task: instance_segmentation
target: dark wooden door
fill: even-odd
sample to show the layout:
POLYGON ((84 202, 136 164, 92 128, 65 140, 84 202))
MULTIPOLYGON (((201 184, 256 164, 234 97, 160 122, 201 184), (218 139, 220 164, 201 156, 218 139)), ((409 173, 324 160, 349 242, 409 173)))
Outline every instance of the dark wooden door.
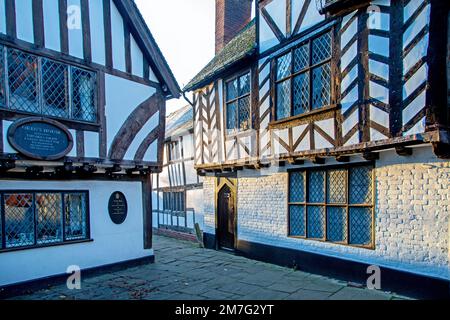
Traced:
POLYGON ((218 197, 218 237, 219 247, 223 249, 234 249, 235 245, 235 208, 234 204, 235 204, 234 194, 229 186, 225 185, 220 191, 218 197))

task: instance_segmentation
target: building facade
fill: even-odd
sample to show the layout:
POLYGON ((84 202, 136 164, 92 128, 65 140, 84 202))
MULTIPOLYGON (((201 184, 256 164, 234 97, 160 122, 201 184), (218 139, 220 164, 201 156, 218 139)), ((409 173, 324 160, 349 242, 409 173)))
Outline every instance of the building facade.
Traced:
POLYGON ((256 0, 256 16, 251 20, 251 1, 217 0, 216 56, 183 90, 193 93, 195 150, 195 167, 204 178, 205 243, 208 247, 230 249, 244 255, 309 271, 339 276, 365 283, 369 265, 381 266, 382 288, 423 288, 448 293, 449 270, 450 162, 449 110, 447 98, 448 5, 441 1, 426 0, 326 1, 291 0, 256 0))
POLYGON ((152 195, 153 203, 153 225, 160 233, 181 238, 193 240, 196 239, 196 230, 195 225, 198 224, 200 230, 203 230, 203 178, 197 175, 197 171, 194 168, 193 108, 189 105, 169 115, 166 120, 166 135, 164 151, 162 172, 153 174, 152 180, 153 191, 152 195))
POLYGON ((165 100, 179 96, 179 88, 167 64, 134 2, 129 0, 0 0, 0 287, 62 275, 72 266, 84 270, 125 262, 151 261, 153 257, 152 232, 151 173, 161 171, 165 121, 165 100))

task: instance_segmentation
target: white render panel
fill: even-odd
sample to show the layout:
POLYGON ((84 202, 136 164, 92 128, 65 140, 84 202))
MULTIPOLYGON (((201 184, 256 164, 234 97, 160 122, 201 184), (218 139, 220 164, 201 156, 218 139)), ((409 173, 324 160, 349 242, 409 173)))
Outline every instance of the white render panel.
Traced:
POLYGON ((105 38, 104 28, 104 24, 103 1, 89 1, 90 24, 91 42, 92 61, 99 64, 104 65, 106 64, 105 38))
POLYGON ((129 260, 151 256, 155 253, 151 250, 143 250, 143 227, 142 186, 141 182, 121 182, 111 181, 107 183, 98 181, 63 181, 59 182, 33 181, 1 181, 1 189, 32 190, 89 190, 90 227, 92 242, 67 246, 61 246, 2 253, 0 268, 0 286, 42 278, 54 275, 65 274, 69 266, 76 265, 83 269, 96 267, 129 260), (111 220, 108 214, 108 203, 110 195, 117 190, 124 193, 128 201, 128 217, 122 225, 115 225, 111 220))
POLYGON ((389 128, 389 114, 386 112, 372 105, 370 105, 370 116, 371 120, 387 128, 389 128))
POLYGON ((373 53, 381 55, 385 57, 389 57, 390 53, 390 40, 389 38, 381 37, 382 36, 369 35, 369 42, 368 40, 369 47, 369 51, 373 53))
POLYGON ((324 15, 321 15, 318 10, 315 1, 311 1, 309 5, 308 9, 304 18, 301 26, 299 30, 299 32, 301 32, 311 27, 324 20, 325 19, 324 15))
POLYGON ((17 152, 10 144, 7 138, 7 135, 9 127, 12 125, 12 122, 10 121, 3 120, 3 152, 6 153, 12 153, 10 154, 17 153, 17 152))
POLYGON ((135 109, 139 105, 147 99, 151 97, 156 91, 154 88, 118 77, 107 74, 105 76, 106 105, 107 131, 107 141, 108 151, 115 136, 122 126, 124 121, 135 109))
POLYGON ((404 100, 408 97, 423 83, 427 80, 428 76, 428 66, 429 65, 425 64, 418 70, 417 70, 415 74, 404 84, 403 89, 403 98, 404 100))
POLYGON ((404 126, 407 123, 426 106, 426 91, 423 91, 420 95, 415 98, 403 111, 403 122, 404 126))
POLYGON ((133 36, 130 36, 131 57, 132 61, 132 73, 137 76, 142 77, 143 77, 143 63, 144 59, 143 54, 133 36))
POLYGON ((5 34, 6 34, 6 13, 5 0, 0 0, 0 33, 5 34))
POLYGON ((414 21, 405 31, 403 35, 403 49, 405 49, 411 42, 418 33, 429 23, 430 15, 430 4, 428 4, 420 13, 414 21))
POLYGON ((15 2, 16 18, 16 24, 17 38, 26 41, 30 43, 34 43, 33 15, 32 0, 21 0, 15 2))
POLYGON ((359 114, 358 110, 355 110, 342 124, 342 131, 343 135, 346 135, 359 121, 359 114))
POLYGON ((266 10, 280 30, 282 34, 286 35, 286 1, 284 0, 273 0, 272 2, 268 3, 265 7, 266 10))
POLYGON ((375 60, 369 59, 369 71, 370 73, 380 77, 387 81, 389 80, 389 65, 384 63, 379 62, 375 60))
MULTIPOLYGON (((380 152, 380 160, 376 162, 375 177, 375 184, 377 195, 375 202, 375 250, 370 250, 308 240, 288 238, 286 234, 287 230, 287 197, 288 175, 284 173, 277 173, 266 176, 239 177, 237 190, 238 194, 238 238, 241 240, 310 252, 343 259, 392 268, 445 279, 449 279, 449 231, 450 202, 448 191, 450 187, 450 162, 438 160, 429 147, 414 148, 414 156, 410 158, 398 157, 394 151, 380 152)), ((214 226, 214 215, 207 219, 209 225, 214 226)), ((205 204, 212 205, 205 198, 205 204)), ((204 194, 210 196, 211 190, 204 194)))
POLYGON ((85 131, 84 134, 84 145, 85 157, 90 158, 99 158, 99 144, 100 140, 99 135, 97 132, 91 132, 85 131))
POLYGON ((113 1, 111 0, 111 22, 112 42, 113 58, 113 62, 114 68, 126 72, 125 51, 125 47, 124 24, 123 19, 113 1))
POLYGON ((344 71, 347 66, 354 60, 357 55, 357 42, 354 42, 345 54, 341 56, 341 71, 344 71))
POLYGON ((343 33, 342 32, 341 39, 341 48, 344 48, 356 34, 357 32, 358 20, 357 17, 343 33))
POLYGON ((80 0, 67 0, 68 21, 71 21, 70 26, 68 29, 69 55, 83 59, 84 58, 83 41, 83 33, 81 17, 81 9, 80 0))
MULTIPOLYGON (((190 209, 194 209, 195 215, 195 222, 199 224, 200 229, 203 230, 204 228, 203 202, 203 191, 200 187, 199 189, 195 189, 189 190, 186 191, 186 207, 190 209)), ((193 214, 189 211, 188 210, 188 228, 194 228, 194 225, 192 223, 192 217, 189 216, 189 215, 193 214)))
POLYGON ((69 131, 72 137, 74 143, 72 148, 68 154, 67 155, 67 156, 71 157, 75 157, 79 156, 77 155, 76 138, 76 130, 72 129, 69 129, 69 131))
POLYGON ((43 11, 44 27, 45 47, 49 49, 57 51, 61 51, 60 32, 59 7, 59 0, 43 0, 43 11))
POLYGON ((142 128, 137 134, 132 142, 128 148, 127 152, 126 152, 124 160, 134 160, 135 155, 140 145, 144 140, 147 136, 151 132, 158 127, 159 123, 159 111, 158 111, 148 120, 142 128))
POLYGON ((263 17, 261 15, 260 22, 259 38, 260 44, 260 52, 263 52, 280 43, 279 42, 278 40, 263 17))
POLYGON ((156 162, 158 159, 158 141, 156 140, 150 145, 144 156, 143 160, 149 162, 156 162))
POLYGON ((376 83, 372 81, 370 81, 369 86, 370 96, 384 103, 384 104, 388 104, 389 102, 389 89, 376 83))
POLYGON ((403 74, 406 75, 410 70, 419 60, 427 55, 428 46, 429 42, 429 36, 427 33, 413 48, 407 55, 403 60, 403 74))

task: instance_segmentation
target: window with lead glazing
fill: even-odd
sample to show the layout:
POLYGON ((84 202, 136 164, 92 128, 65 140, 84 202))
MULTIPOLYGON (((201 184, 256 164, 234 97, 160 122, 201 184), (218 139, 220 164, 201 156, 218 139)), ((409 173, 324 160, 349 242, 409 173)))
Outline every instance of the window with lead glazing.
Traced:
POLYGON ((275 77, 276 95, 276 120, 280 120, 310 112, 321 108, 331 104, 331 73, 332 41, 331 32, 328 32, 302 43, 276 59, 276 73, 275 77))
POLYGON ((87 192, 15 192, 1 191, 1 199, 0 250, 5 249, 31 248, 49 245, 60 244, 77 240, 87 240, 89 236, 88 227, 88 201, 87 192))
POLYGON ((226 82, 225 91, 226 89, 226 123, 227 133, 229 134, 250 129, 251 125, 251 109, 250 90, 251 86, 250 73, 245 74, 234 78, 226 82))
POLYGON ((5 70, 4 47, 0 45, 0 107, 5 107, 6 103, 5 74, 5 70))
POLYGON ((183 212, 186 211, 185 198, 185 193, 183 192, 164 192, 163 195, 163 209, 167 211, 179 212, 183 212))
POLYGON ((96 73, 92 72, 42 57, 36 56, 13 48, 0 47, 0 107, 12 110, 64 119, 93 123, 97 123, 96 82, 96 73), (8 99, 5 98, 8 93, 8 99))
POLYGON ((289 176, 289 236, 364 247, 373 247, 373 204, 372 185, 373 181, 372 172, 372 167, 359 165, 349 168, 337 168, 322 170, 316 170, 292 171, 289 176))

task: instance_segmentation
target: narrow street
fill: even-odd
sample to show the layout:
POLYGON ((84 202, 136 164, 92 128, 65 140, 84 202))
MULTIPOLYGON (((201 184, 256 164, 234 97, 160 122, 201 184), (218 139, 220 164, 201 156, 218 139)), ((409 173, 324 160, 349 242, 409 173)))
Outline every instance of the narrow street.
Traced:
POLYGON ((227 253, 203 249, 192 243, 156 236, 154 240, 156 259, 155 264, 141 266, 115 272, 82 279, 82 289, 74 291, 67 289, 65 285, 61 285, 15 298, 21 300, 84 300, 88 299, 109 300, 124 300, 128 299, 143 300, 206 300, 210 299, 231 300, 318 300, 335 299, 339 300, 372 299, 380 300, 399 299, 395 295, 371 290, 349 287, 346 283, 320 276, 305 273, 232 255, 227 253))

